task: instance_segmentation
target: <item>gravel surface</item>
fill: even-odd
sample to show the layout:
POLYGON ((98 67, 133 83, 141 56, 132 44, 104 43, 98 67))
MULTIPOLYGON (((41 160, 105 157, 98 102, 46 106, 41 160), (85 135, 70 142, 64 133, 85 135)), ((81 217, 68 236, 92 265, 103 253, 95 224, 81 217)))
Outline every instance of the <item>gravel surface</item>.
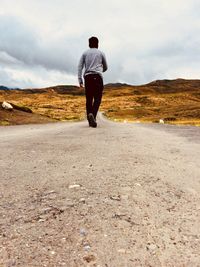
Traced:
POLYGON ((39 266, 55 267, 64 266, 71 267, 94 266, 104 267, 161 266, 200 266, 200 141, 200 128, 149 124, 113 123, 99 115, 98 128, 89 128, 86 122, 0 127, 0 266, 39 266))

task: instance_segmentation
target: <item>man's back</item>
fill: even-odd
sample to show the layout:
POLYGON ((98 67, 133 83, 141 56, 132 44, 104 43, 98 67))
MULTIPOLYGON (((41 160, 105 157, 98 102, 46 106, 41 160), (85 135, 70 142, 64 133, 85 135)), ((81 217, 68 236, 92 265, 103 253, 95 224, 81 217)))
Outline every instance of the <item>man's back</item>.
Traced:
POLYGON ((105 72, 107 69, 107 64, 105 56, 103 52, 96 48, 90 48, 84 52, 80 60, 78 68, 78 73, 79 83, 82 79, 82 70, 85 66, 84 76, 88 75, 89 74, 97 74, 102 75, 102 72, 105 72))

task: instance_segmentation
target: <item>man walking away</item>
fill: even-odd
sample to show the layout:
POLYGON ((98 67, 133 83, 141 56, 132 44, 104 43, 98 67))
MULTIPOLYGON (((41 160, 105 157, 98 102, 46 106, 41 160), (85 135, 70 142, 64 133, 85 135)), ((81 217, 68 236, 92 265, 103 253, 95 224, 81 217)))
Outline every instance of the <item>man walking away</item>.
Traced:
POLYGON ((103 52, 98 49, 98 44, 99 42, 97 37, 90 37, 89 40, 89 47, 91 48, 84 52, 80 59, 78 67, 78 79, 80 87, 83 87, 82 71, 85 67, 84 76, 85 85, 86 105, 86 109, 88 122, 90 127, 97 127, 96 118, 99 107, 101 103, 102 96, 103 90, 103 79, 102 72, 106 71, 108 67, 107 66, 106 58, 103 52))

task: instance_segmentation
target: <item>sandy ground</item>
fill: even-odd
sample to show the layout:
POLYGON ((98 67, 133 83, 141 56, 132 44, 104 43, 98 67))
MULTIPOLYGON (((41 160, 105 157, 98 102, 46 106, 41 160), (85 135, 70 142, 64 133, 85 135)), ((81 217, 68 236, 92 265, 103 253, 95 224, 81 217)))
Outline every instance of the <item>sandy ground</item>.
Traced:
POLYGON ((0 127, 0 266, 39 266, 55 267, 64 266, 71 267, 88 266, 111 267, 154 266, 200 266, 200 128, 172 126, 168 125, 115 123, 106 120, 100 116, 97 129, 89 128, 86 122, 72 123, 58 123, 43 125, 35 125, 0 127))

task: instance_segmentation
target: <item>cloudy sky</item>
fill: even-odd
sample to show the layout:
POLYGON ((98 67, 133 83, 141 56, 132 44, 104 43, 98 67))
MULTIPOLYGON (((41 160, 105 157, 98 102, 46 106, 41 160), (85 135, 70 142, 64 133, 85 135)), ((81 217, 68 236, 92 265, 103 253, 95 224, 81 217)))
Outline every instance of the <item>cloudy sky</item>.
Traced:
POLYGON ((101 42, 99 48, 106 54, 109 69, 104 76, 104 82, 123 82, 133 84, 143 84, 157 79, 190 78, 200 78, 200 0, 103 0, 99 1, 85 0, 0 0, 0 84, 7 86, 24 88, 49 86, 60 84, 71 84, 78 85, 77 78, 77 65, 82 52, 88 48, 88 37, 97 36, 101 42))

